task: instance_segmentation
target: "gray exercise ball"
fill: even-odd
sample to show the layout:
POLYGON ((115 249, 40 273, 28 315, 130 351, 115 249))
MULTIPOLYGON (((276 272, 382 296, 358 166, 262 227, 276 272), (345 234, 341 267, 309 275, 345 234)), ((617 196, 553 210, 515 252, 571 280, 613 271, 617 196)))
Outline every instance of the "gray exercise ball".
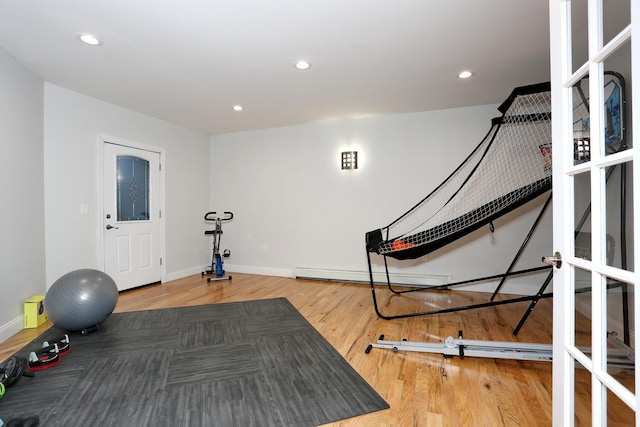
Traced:
POLYGON ((81 269, 67 273, 54 282, 46 294, 44 304, 45 311, 50 321, 58 328, 70 331, 79 331, 99 325, 112 313, 116 305, 118 297, 118 290, 115 281, 104 272, 92 269, 81 269))

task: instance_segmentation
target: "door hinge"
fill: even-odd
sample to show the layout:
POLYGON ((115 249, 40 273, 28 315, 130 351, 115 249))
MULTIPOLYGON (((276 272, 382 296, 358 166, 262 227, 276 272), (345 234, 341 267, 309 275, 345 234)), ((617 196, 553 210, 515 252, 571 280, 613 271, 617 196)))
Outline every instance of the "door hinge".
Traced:
POLYGON ((162 169, 162 165, 163 164, 159 163, 159 170, 161 173, 162 169))
POLYGON ((160 265, 164 264, 163 263, 163 259, 161 257, 160 259, 160 265))
POLYGON ((160 209, 159 213, 159 217, 161 220, 162 216, 162 212, 160 209))

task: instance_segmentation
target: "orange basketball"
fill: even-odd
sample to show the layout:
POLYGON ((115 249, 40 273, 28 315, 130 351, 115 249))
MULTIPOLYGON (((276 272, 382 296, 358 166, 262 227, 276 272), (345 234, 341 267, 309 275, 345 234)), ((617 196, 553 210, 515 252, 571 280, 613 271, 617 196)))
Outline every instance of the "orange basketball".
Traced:
POLYGON ((407 243, 405 242, 401 239, 397 239, 391 244, 391 248, 393 251, 405 249, 415 246, 415 244, 413 243, 407 243))

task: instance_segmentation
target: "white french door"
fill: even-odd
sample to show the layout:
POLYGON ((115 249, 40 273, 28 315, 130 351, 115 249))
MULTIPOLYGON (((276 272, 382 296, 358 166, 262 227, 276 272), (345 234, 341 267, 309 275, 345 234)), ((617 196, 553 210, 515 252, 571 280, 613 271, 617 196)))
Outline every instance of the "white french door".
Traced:
POLYGON ((613 426, 640 425, 639 363, 635 360, 635 370, 615 367, 608 361, 618 349, 634 348, 639 336, 640 300, 636 291, 640 278, 634 269, 640 259, 635 249, 639 240, 640 208, 640 175, 634 163, 640 154, 633 140, 634 128, 640 133, 640 104, 633 105, 640 92, 640 48, 632 43, 632 32, 640 32, 640 5, 638 0, 550 0, 552 107, 553 132, 554 250, 561 254, 562 262, 554 271, 553 392, 553 426, 613 426), (633 89, 626 91, 626 104, 623 97, 625 87, 633 89))
POLYGON ((161 243, 163 231, 160 206, 160 153, 111 143, 104 141, 103 146, 103 209, 102 224, 104 264, 104 271, 114 279, 120 291, 147 284, 161 281, 162 276, 161 259, 161 243))

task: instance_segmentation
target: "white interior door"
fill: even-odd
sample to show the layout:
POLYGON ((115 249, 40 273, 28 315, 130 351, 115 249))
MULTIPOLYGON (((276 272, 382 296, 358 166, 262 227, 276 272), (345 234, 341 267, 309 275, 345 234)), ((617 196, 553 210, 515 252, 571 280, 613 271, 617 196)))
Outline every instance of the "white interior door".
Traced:
POLYGON ((553 401, 553 426, 640 426, 638 382, 640 378, 638 362, 634 361, 636 370, 616 368, 608 362, 618 348, 634 348, 639 336, 638 321, 640 302, 635 289, 640 280, 634 269, 639 260, 635 250, 638 240, 640 177, 634 164, 639 154, 633 140, 634 129, 640 129, 639 113, 631 106, 640 93, 631 82, 635 76, 640 87, 640 50, 631 43, 632 31, 640 31, 640 11, 637 0, 550 0, 551 57, 553 141, 554 247, 561 254, 562 265, 554 270, 553 401), (614 91, 617 83, 610 71, 619 72, 633 92, 626 91, 626 103, 617 108, 614 91))
POLYGON ((161 248, 160 244, 162 232, 160 202, 160 153, 104 142, 103 147, 103 216, 102 227, 104 250, 104 269, 117 283, 120 291, 147 284, 161 281, 161 248))

